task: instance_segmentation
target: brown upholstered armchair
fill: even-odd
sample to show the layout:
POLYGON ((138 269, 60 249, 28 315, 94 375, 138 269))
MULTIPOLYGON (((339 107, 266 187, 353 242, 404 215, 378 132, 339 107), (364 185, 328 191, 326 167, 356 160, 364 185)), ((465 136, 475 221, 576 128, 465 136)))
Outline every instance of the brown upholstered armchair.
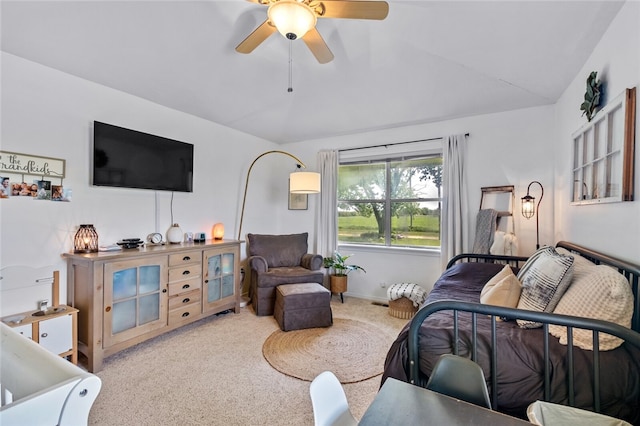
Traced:
POLYGON ((308 233, 284 235, 263 235, 248 233, 247 237, 248 243, 248 263, 251 270, 251 279, 249 292, 254 310, 258 316, 273 315, 275 298, 275 289, 278 285, 313 282, 322 284, 324 274, 321 270, 323 259, 321 255, 308 253, 308 233))

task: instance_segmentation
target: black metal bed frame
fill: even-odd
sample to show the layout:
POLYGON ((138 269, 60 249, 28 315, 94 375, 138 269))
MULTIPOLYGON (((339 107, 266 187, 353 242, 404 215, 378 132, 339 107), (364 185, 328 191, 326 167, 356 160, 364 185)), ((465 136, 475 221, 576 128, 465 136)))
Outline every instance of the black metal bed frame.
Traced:
MULTIPOLYGON (((477 361, 477 314, 491 316, 491 354, 490 365, 491 397, 493 409, 497 411, 497 333, 496 322, 498 318, 522 319, 543 323, 544 377, 544 399, 548 402, 550 395, 550 385, 549 334, 548 330, 549 324, 567 326, 567 364, 568 368, 567 387, 570 406, 575 406, 573 328, 591 330, 593 338, 593 382, 594 412, 600 412, 600 364, 599 333, 606 333, 620 338, 640 349, 640 298, 638 294, 640 275, 640 267, 571 243, 562 241, 557 243, 556 247, 562 247, 591 261, 596 264, 608 265, 618 270, 629 281, 634 297, 634 311, 631 329, 606 321, 549 313, 529 311, 467 302, 448 300, 436 301, 425 306, 417 312, 411 321, 408 338, 408 366, 410 383, 425 387, 426 382, 420 377, 419 362, 419 331, 422 324, 429 315, 441 311, 453 311, 454 355, 459 353, 458 342, 458 312, 471 312, 472 326, 472 342, 471 359, 477 361)), ((520 257, 472 254, 462 254, 450 259, 447 268, 460 261, 481 262, 502 262, 518 267, 520 263, 526 261, 527 257, 520 257)))

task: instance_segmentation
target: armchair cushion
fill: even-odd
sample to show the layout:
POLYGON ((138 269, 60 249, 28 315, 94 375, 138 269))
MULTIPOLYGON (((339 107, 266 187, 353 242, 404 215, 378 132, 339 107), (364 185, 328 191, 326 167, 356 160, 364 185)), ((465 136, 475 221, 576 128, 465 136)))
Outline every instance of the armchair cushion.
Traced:
POLYGON ((247 234, 248 240, 248 248, 249 256, 262 256, 266 261, 269 268, 278 267, 298 266, 301 265, 302 259, 307 252, 307 246, 308 233, 284 235, 268 235, 252 234, 247 234))

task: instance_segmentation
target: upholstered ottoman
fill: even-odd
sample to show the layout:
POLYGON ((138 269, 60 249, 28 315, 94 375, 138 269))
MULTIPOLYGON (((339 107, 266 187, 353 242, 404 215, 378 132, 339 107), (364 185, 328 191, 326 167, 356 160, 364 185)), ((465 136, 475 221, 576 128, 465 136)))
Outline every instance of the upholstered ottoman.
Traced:
POLYGON ((279 285, 276 289, 276 295, 274 311, 274 316, 280 327, 284 331, 320 327, 327 327, 332 325, 332 313, 330 305, 331 297, 331 292, 323 286, 317 283, 301 283, 297 284, 291 284, 279 285))

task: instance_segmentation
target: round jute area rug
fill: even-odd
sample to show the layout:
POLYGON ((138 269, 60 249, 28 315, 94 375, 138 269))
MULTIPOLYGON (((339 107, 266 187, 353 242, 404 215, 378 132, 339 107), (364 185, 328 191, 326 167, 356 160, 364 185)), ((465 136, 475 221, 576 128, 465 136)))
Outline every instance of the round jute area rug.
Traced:
POLYGON ((267 338, 263 346, 263 355, 272 367, 287 375, 311 382, 319 373, 328 370, 332 371, 342 383, 352 383, 362 381, 383 373, 384 360, 394 337, 373 325, 352 319, 335 318, 332 327, 287 331, 277 330, 267 338))

